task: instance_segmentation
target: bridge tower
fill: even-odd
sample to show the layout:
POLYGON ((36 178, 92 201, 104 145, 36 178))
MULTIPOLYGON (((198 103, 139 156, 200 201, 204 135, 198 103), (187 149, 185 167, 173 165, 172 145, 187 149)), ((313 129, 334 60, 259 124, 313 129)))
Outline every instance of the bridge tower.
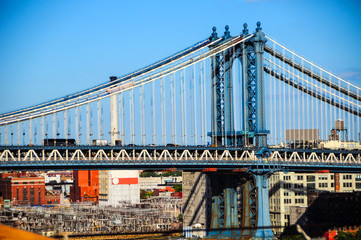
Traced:
MULTIPOLYGON (((270 228, 271 224, 269 210, 269 177, 276 170, 272 169, 264 169, 253 171, 239 172, 195 173, 183 172, 184 225, 189 226, 196 223, 202 224, 206 230, 207 239, 274 239, 273 233, 270 228)), ((263 68, 263 55, 266 38, 258 21, 256 31, 252 36, 248 33, 247 24, 244 24, 242 38, 250 38, 244 42, 237 44, 223 52, 216 55, 211 59, 211 86, 212 116, 212 127, 210 135, 212 140, 212 144, 216 146, 233 146, 246 143, 244 134, 252 134, 255 138, 255 144, 261 154, 267 151, 267 133, 265 119, 265 109, 263 68), (233 62, 238 59, 242 64, 242 74, 243 112, 244 119, 242 127, 243 131, 236 132, 234 127, 232 70, 233 62), (234 139, 240 139, 236 143, 234 139)), ((214 48, 221 44, 232 39, 227 25, 224 34, 220 40, 214 26, 210 41, 219 41, 210 48, 214 48)))

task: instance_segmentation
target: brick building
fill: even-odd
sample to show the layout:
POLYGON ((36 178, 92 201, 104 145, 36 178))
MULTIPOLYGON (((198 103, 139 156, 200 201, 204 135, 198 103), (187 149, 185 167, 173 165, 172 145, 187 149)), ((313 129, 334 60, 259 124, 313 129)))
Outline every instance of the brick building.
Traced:
POLYGON ((3 196, 3 199, 8 199, 13 202, 14 205, 25 205, 29 204, 34 205, 41 205, 45 204, 45 180, 43 177, 39 177, 34 175, 28 175, 24 172, 20 173, 14 172, 16 173, 6 173, 0 174, 0 195, 3 196))
POLYGON ((77 170, 73 172, 74 179, 73 184, 73 185, 70 189, 70 200, 73 202, 97 202, 98 204, 99 198, 99 171, 97 170, 77 170))

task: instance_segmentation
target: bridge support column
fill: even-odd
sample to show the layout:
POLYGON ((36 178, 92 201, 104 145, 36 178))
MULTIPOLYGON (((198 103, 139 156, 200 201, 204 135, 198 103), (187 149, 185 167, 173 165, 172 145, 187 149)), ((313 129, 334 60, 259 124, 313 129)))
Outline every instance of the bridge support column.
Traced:
POLYGON ((275 239, 271 226, 270 216, 269 209, 269 181, 270 173, 255 173, 254 176, 256 182, 257 190, 257 229, 252 239, 256 240, 260 239, 264 239, 268 240, 275 239))

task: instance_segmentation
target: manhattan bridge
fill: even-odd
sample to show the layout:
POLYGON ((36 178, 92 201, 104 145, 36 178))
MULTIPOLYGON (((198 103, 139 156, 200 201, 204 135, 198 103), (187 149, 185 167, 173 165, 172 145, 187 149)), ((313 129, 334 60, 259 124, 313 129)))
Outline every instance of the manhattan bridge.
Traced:
POLYGON ((205 211, 205 219, 208 236, 247 236, 262 239, 272 239, 273 235, 270 226, 268 182, 272 173, 279 171, 312 172, 326 170, 332 172, 359 172, 361 168, 360 134, 361 130, 361 87, 337 76, 301 56, 264 34, 258 21, 255 31, 250 31, 245 23, 241 33, 232 36, 227 25, 223 34, 219 36, 215 27, 209 37, 177 53, 141 69, 120 77, 112 76, 110 80, 91 88, 53 100, 0 115, 0 170, 114 169, 161 170, 183 170, 183 186, 187 185, 191 189, 189 195, 184 201, 185 226, 191 226, 200 211, 205 211), (190 203, 199 188, 203 188, 201 205, 195 207, 190 203))

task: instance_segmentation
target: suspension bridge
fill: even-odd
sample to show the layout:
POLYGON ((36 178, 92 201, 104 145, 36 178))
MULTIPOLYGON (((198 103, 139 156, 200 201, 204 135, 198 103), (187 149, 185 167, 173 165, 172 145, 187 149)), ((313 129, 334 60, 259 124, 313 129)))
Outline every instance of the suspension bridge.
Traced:
POLYGON ((143 68, 121 77, 113 76, 103 84, 41 104, 6 113, 0 114, 0 170, 106 169, 149 169, 154 170, 177 169, 184 170, 183 180, 190 190, 185 202, 185 224, 191 226, 201 211, 209 236, 246 236, 264 239, 273 239, 273 232, 267 227, 270 223, 268 205, 268 178, 275 171, 316 171, 325 169, 336 172, 358 172, 361 168, 360 125, 361 111, 361 87, 337 76, 301 56, 263 33, 261 24, 257 23, 255 31, 251 34, 246 23, 240 35, 232 36, 227 25, 223 36, 218 36, 215 27, 209 37, 175 54, 143 68), (199 193, 204 195, 200 204, 196 207, 188 203, 199 193), (207 188, 197 193, 193 190, 207 188), (237 230, 241 225, 245 230, 237 230))

